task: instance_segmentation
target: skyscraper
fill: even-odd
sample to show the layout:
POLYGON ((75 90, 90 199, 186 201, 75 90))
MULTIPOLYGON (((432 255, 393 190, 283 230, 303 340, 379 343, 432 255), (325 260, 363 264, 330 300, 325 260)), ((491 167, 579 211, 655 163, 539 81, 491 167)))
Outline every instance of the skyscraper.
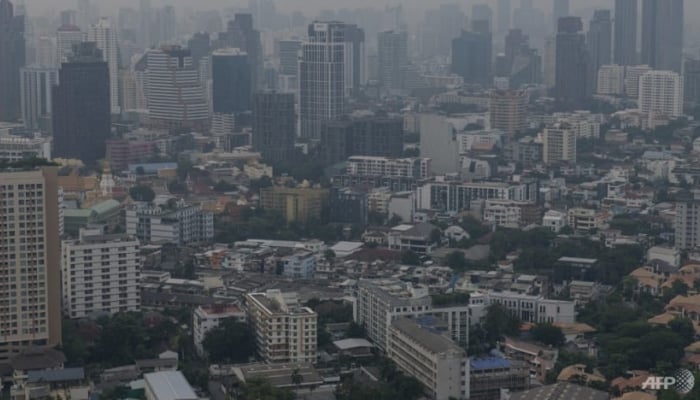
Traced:
POLYGON ((140 0, 139 3, 140 28, 139 43, 140 47, 144 49, 148 49, 154 44, 152 38, 152 22, 153 24, 151 1, 149 0, 140 0))
POLYGON ((98 22, 89 27, 87 37, 89 42, 94 42, 101 51, 104 60, 107 64, 109 69, 110 85, 110 103, 112 114, 119 114, 120 110, 119 103, 119 76, 118 43, 116 30, 111 27, 110 21, 106 18, 101 18, 98 22))
POLYGON ((493 30, 494 27, 493 22, 493 12, 491 8, 488 4, 480 4, 474 4, 472 7, 471 21, 487 21, 490 30, 493 30))
POLYGON ((14 11, 13 4, 8 0, 0 0, 0 121, 16 121, 21 117, 20 98, 20 85, 19 78, 20 68, 25 66, 24 16, 14 15, 14 11))
POLYGON ((211 40, 210 36, 208 32, 195 32, 192 37, 188 41, 188 47, 191 53, 194 65, 198 67, 199 62, 202 58, 209 57, 211 53, 211 40))
POLYGON ((59 74, 59 84, 53 88, 52 98, 53 142, 55 157, 80 159, 88 165, 105 156, 105 142, 109 138, 111 126, 109 69, 107 63, 103 61, 102 53, 93 42, 85 42, 77 45, 70 61, 62 64, 59 74))
POLYGON ((269 91, 256 93, 253 110, 253 132, 252 139, 253 149, 260 152, 264 160, 275 164, 282 163, 290 165, 294 162, 296 130, 295 97, 293 93, 281 93, 269 91))
POLYGON ((700 60, 694 59, 686 59, 684 63, 684 98, 686 106, 691 107, 697 107, 700 103, 700 60))
POLYGON ((301 138, 316 141, 320 139, 322 123, 336 118, 345 112, 345 98, 344 94, 345 84, 345 64, 344 60, 345 50, 345 24, 338 22, 314 22, 308 26, 308 40, 302 46, 302 56, 300 64, 300 108, 301 138))
POLYGON ((683 115, 683 108, 684 92, 683 77, 676 73, 671 71, 664 71, 652 70, 641 76, 639 80, 639 93, 638 102, 640 111, 654 116, 677 117, 683 115))
POLYGON ((462 31, 461 37, 452 40, 452 63, 451 68, 452 72, 464 78, 464 81, 468 83, 475 83, 490 86, 492 77, 492 36, 489 30, 487 21, 473 21, 473 27, 472 31, 462 31))
POLYGON ((404 67, 409 64, 408 57, 408 37, 406 31, 385 31, 378 34, 378 53, 379 75, 379 83, 384 89, 395 90, 399 90, 403 89, 404 67))
POLYGON ((590 71, 590 63, 585 41, 585 36, 581 32, 583 25, 580 17, 564 17, 559 20, 558 32, 556 38, 556 47, 555 80, 554 96, 561 105, 566 108, 579 108, 592 90, 590 71))
POLYGON ((497 28, 499 32, 508 32, 511 28, 511 23, 512 7, 511 0, 498 0, 497 7, 497 16, 498 24, 497 28))
POLYGON ((60 266, 57 167, 39 167, 22 170, 0 170, 0 199, 22 199, 0 203, 0 219, 3 232, 14 239, 0 241, 0 270, 5 277, 0 284, 0 364, 7 363, 12 356, 31 346, 55 346, 61 343, 61 285, 60 266))
POLYGON ((227 31, 220 34, 220 39, 229 47, 234 48, 238 48, 247 53, 251 67, 252 88, 253 92, 257 91, 262 85, 263 73, 263 53, 260 35, 259 31, 254 29, 252 14, 239 13, 234 15, 234 19, 228 22, 227 31))
POLYGON ((82 31, 76 25, 63 25, 58 28, 56 35, 57 39, 57 61, 59 65, 64 62, 67 62, 73 53, 74 46, 80 44, 83 40, 84 36, 82 31))
POLYGON ((168 5, 164 7, 156 10, 156 19, 155 23, 156 37, 156 42, 163 44, 172 44, 177 36, 177 23, 175 9, 173 6, 168 5))
POLYGON ((681 74, 684 24, 684 0, 643 0, 642 19, 642 38, 641 63, 658 70, 670 70, 681 74))
POLYGON ((193 65, 190 50, 173 45, 147 51, 146 89, 149 114, 149 125, 155 128, 167 129, 188 128, 200 130, 208 130, 209 122, 209 108, 205 91, 200 82, 198 69, 193 65))
POLYGON ((58 85, 58 70, 55 68, 33 67, 23 67, 20 74, 22 118, 27 129, 38 131, 50 132, 52 107, 52 99, 51 94, 53 86, 58 85))
POLYGON ((552 0, 552 4, 553 4, 552 8, 553 28, 555 32, 558 32, 558 23, 559 19, 565 17, 570 16, 570 0, 552 0))
POLYGON ((635 65, 637 61, 637 32, 638 10, 638 0, 615 0, 614 31, 614 63, 620 65, 635 65))
POLYGON ((499 129, 511 136, 527 128, 527 123, 526 119, 527 115, 528 96, 528 92, 524 90, 493 90, 490 95, 489 109, 491 125, 492 129, 499 129))
POLYGON ((344 75, 345 83, 345 90, 347 95, 352 95, 358 92, 360 86, 366 83, 367 79, 366 63, 365 36, 364 30, 355 25, 350 25, 346 24, 344 33, 345 47, 344 61, 345 69, 344 75))
POLYGON ((603 65, 608 65, 611 63, 612 43, 612 23, 610 10, 595 10, 593 18, 590 22, 590 27, 587 36, 588 51, 590 56, 590 65, 589 74, 591 81, 594 85, 597 80, 597 75, 599 68, 603 65))
POLYGON ((251 110, 251 105, 252 94, 251 87, 251 74, 250 65, 247 54, 237 49, 228 48, 215 51, 212 55, 213 107, 214 113, 233 114, 251 110))
POLYGON ((303 41, 291 39, 289 40, 280 40, 277 45, 279 63, 278 80, 278 90, 286 92, 298 92, 299 86, 298 74, 299 68, 299 57, 303 41))

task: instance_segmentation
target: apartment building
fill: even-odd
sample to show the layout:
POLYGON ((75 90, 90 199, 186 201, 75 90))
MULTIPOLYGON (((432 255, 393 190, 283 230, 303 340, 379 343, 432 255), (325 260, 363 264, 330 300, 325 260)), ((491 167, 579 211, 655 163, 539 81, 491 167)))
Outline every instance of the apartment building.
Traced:
POLYGON ((431 398, 437 400, 446 400, 454 398, 468 398, 469 378, 469 366, 466 351, 447 337, 435 332, 430 324, 425 324, 426 320, 421 318, 411 319, 402 317, 392 321, 389 331, 387 354, 390 359, 394 361, 399 369, 412 376, 422 383, 431 398))
POLYGON ((134 236, 122 235, 105 235, 98 229, 81 229, 77 240, 67 240, 62 242, 62 251, 61 260, 63 305, 64 315, 69 318, 83 318, 100 314, 113 314, 119 312, 140 310, 141 303, 140 290, 140 276, 141 262, 139 254, 140 243, 134 236))
POLYGON ((543 135, 543 162, 546 164, 552 164, 564 162, 574 164, 576 163, 576 133, 568 124, 556 124, 556 125, 545 129, 543 135))
POLYGON ((492 304, 500 304, 506 308, 524 322, 537 323, 575 323, 575 303, 572 301, 566 301, 547 299, 543 296, 528 295, 515 292, 501 292, 489 291, 487 292, 472 293, 470 297, 471 317, 477 321, 485 316, 486 308, 492 304))
POLYGON ((541 216, 541 212, 539 208, 532 203, 510 200, 494 200, 485 201, 483 220, 494 226, 517 227, 532 224, 539 221, 541 216))
POLYGON ((411 178, 421 179, 429 177, 432 173, 431 166, 431 158, 396 158, 384 157, 362 156, 353 156, 348 158, 348 162, 346 172, 348 175, 371 176, 413 177, 411 178))
POLYGON ((573 229, 577 231, 590 231, 594 229, 600 229, 602 225, 601 217, 596 210, 577 207, 569 209, 567 213, 568 225, 573 229))
POLYGON ((328 201, 328 190, 319 188, 303 187, 289 188, 276 186, 261 189, 260 194, 260 204, 263 209, 274 210, 280 212, 285 218, 287 222, 306 222, 311 219, 320 220, 321 212, 323 205, 328 201))
POLYGON ((304 279, 308 279, 312 278, 316 269, 317 260, 314 253, 306 251, 298 251, 293 254, 284 257, 279 261, 282 271, 282 275, 292 278, 304 279))
POLYGON ((241 307, 235 304, 213 304, 211 305, 200 306, 195 309, 193 317, 193 337, 196 351, 201 358, 205 355, 203 345, 204 340, 208 332, 217 327, 222 321, 230 319, 240 322, 246 321, 246 313, 241 307))
POLYGON ((534 181, 525 181, 516 183, 494 182, 471 182, 451 181, 439 177, 433 181, 416 188, 416 209, 435 210, 446 212, 459 212, 470 208, 472 201, 479 200, 499 199, 532 202, 536 202, 539 189, 538 183, 534 181))
POLYGON ((246 302, 249 321, 254 328, 258 354, 266 363, 304 362, 315 363, 317 358, 317 314, 309 308, 300 305, 296 293, 290 292, 284 293, 279 290, 272 289, 262 293, 246 293, 246 302))
POLYGON ((183 202, 179 202, 173 207, 164 207, 148 206, 134 207, 126 211, 126 228, 127 234, 137 237, 142 243, 170 243, 181 245, 212 240, 214 235, 213 213, 202 210, 200 206, 187 205, 183 202))

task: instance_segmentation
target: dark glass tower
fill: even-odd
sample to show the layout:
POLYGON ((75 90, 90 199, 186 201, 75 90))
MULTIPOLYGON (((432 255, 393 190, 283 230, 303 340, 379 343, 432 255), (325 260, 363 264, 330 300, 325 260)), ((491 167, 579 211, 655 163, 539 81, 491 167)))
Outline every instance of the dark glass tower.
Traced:
POLYGON ((638 0, 615 0, 614 31, 614 63, 620 65, 635 65, 637 62, 637 32, 638 10, 638 0))
POLYGON ((261 152, 263 159, 272 163, 289 165, 294 162, 296 129, 295 100, 293 93, 282 93, 268 91, 255 94, 252 144, 255 150, 261 152))
POLYGON ((612 45, 612 23, 610 10, 595 10, 593 18, 590 23, 587 39, 588 49, 590 57, 590 66, 589 71, 592 85, 597 82, 597 75, 599 68, 603 65, 608 65, 611 63, 612 45))
POLYGON ((556 64, 554 96, 563 107, 568 109, 580 107, 587 97, 591 89, 589 69, 590 62, 585 41, 585 36, 581 32, 583 25, 580 17, 564 17, 559 20, 558 31, 556 38, 556 64))
POLYGON ((251 91, 251 68, 247 54, 237 49, 229 49, 216 50, 212 56, 213 103, 213 109, 214 113, 233 114, 251 110, 252 89, 251 91))
POLYGON ((642 21, 642 41, 641 62, 659 70, 670 70, 681 74, 683 41, 684 5, 684 0, 643 0, 642 21))
POLYGON ((59 85, 53 88, 53 144, 55 157, 80 159, 87 164, 91 164, 105 156, 105 143, 110 135, 111 119, 109 73, 108 64, 103 61, 101 52, 93 42, 84 42, 74 47, 74 55, 68 63, 63 63, 59 75, 59 85))
POLYGON ((18 121, 21 115, 20 98, 20 68, 24 67, 25 61, 24 16, 15 16, 12 3, 8 0, 0 0, 0 121, 18 121))
POLYGON ((251 76, 253 91, 254 93, 260 87, 263 76, 263 53, 260 35, 259 31, 254 29, 253 22, 253 18, 251 14, 240 13, 235 15, 234 19, 227 24, 227 31, 222 34, 221 37, 226 46, 240 49, 248 54, 250 65, 251 63, 251 76))
POLYGON ((452 72, 464 78, 465 83, 475 83, 490 86, 492 77, 492 36, 489 30, 487 21, 478 21, 473 21, 473 29, 469 32, 463 30, 461 36, 452 41, 452 72))

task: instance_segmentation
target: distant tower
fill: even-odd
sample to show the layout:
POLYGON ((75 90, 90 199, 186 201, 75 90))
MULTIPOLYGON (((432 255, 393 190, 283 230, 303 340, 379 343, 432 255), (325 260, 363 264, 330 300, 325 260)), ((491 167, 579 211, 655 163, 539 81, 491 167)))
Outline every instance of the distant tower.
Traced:
POLYGON ((120 110, 119 103, 119 76, 118 43, 116 30, 111 27, 110 21, 106 18, 101 18, 97 23, 90 26, 88 30, 88 41, 96 43, 97 48, 101 50, 104 61, 108 63, 110 79, 110 91, 111 95, 110 102, 112 114, 119 114, 120 110))
POLYGON ((553 26, 555 32, 558 32, 558 27, 559 19, 565 17, 570 16, 570 0, 552 0, 553 4, 552 10, 553 26))
POLYGON ((292 164, 294 160, 296 129, 295 99, 293 93, 261 92, 255 95, 253 111, 253 132, 252 141, 254 150, 261 152, 263 159, 277 165, 281 163, 288 165, 292 164))
POLYGON ((637 32, 638 10, 638 0, 615 0, 614 31, 614 63, 620 65, 635 65, 637 62, 637 32))
POLYGON ((25 64, 24 16, 15 15, 12 3, 8 0, 0 0, 0 121, 18 121, 21 115, 20 100, 20 70, 25 64))
POLYGON ((598 71, 602 65, 607 65, 611 64, 612 47, 612 25, 611 14, 609 10, 595 10, 593 18, 590 22, 590 26, 587 37, 587 41, 590 58, 590 77, 591 81, 594 85, 597 80, 597 75, 598 71))
POLYGON ((385 31, 378 34, 378 53, 379 75, 379 83, 384 89, 395 90, 403 89, 404 68, 408 65, 408 37, 406 31, 385 31))
POLYGON ((67 62, 73 53, 74 46, 83 43, 84 35, 80 28, 74 25, 63 25, 56 31, 57 45, 57 63, 67 62))
POLYGON ((589 93, 592 89, 590 73, 590 63, 585 41, 585 36, 581 32, 583 25, 580 17, 564 17, 559 20, 558 32, 556 38, 556 52, 554 97, 566 108, 578 108, 589 97, 589 93))
POLYGON ((247 53, 251 67, 252 88, 253 92, 257 91, 262 85, 263 73, 263 53, 260 35, 259 31, 254 29, 252 14, 239 13, 234 16, 234 19, 228 22, 227 31, 220 35, 220 39, 222 39, 226 46, 233 48, 238 48, 247 53))
POLYGON ((58 84, 58 70, 55 68, 31 67, 22 67, 20 76, 21 90, 21 100, 22 118, 26 128, 35 131, 39 131, 50 132, 52 107, 52 99, 51 94, 54 86, 58 84))
POLYGON ((452 40, 452 72, 464 78, 464 81, 468 83, 478 83, 486 86, 490 86, 492 81, 492 36, 489 30, 487 21, 473 21, 473 27, 472 31, 462 31, 461 36, 452 40))
POLYGON ((498 0, 497 14, 497 18, 498 24, 497 28, 499 32, 507 32, 511 29, 511 25, 512 7, 511 0, 498 0))
POLYGON ((684 0, 643 0, 642 19, 642 42, 641 63, 648 65, 657 70, 669 70, 681 74, 682 60, 684 17, 684 0))
POLYGON ((213 113, 234 114, 251 110, 251 101, 252 97, 251 82, 251 71, 248 54, 237 49, 228 48, 215 51, 212 56, 213 103, 213 113))

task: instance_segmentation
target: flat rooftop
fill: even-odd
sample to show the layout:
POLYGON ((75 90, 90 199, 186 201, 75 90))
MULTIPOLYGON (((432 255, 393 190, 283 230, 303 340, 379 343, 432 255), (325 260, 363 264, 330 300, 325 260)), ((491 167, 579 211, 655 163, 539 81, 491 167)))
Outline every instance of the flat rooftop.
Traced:
POLYGON ((156 372, 143 375, 147 385, 152 391, 156 400, 197 400, 198 398, 189 384, 180 371, 165 371, 161 372, 156 372))

